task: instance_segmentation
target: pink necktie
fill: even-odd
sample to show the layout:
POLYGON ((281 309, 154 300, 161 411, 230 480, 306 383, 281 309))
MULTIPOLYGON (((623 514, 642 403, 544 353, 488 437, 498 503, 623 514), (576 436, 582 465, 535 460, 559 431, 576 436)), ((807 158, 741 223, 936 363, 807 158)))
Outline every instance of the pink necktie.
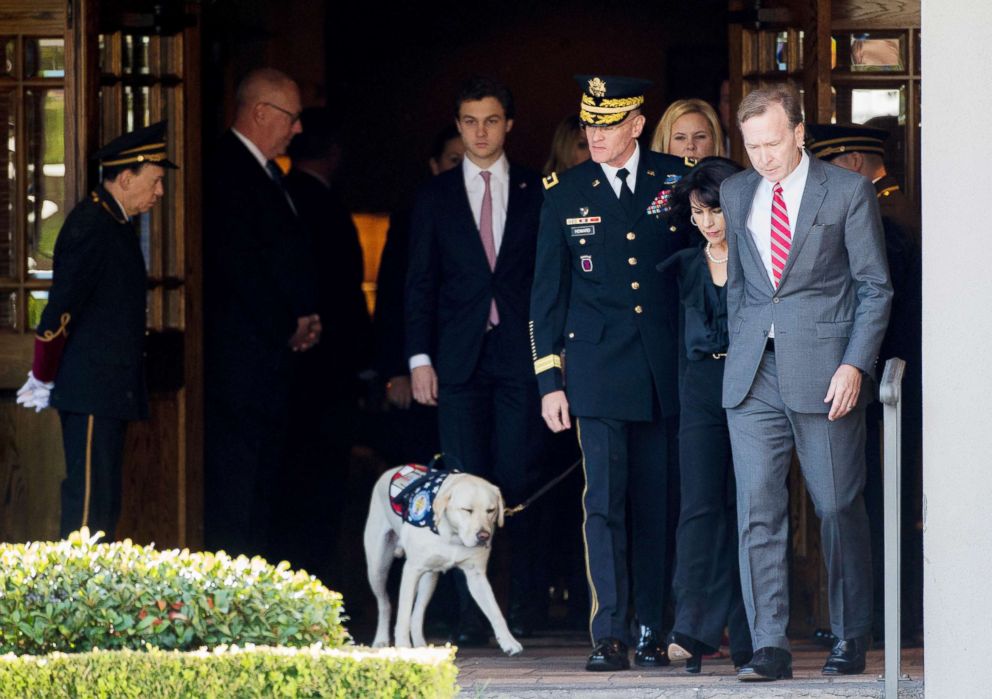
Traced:
POLYGON ((775 287, 779 286, 791 247, 791 237, 790 224, 781 184, 776 182, 773 189, 773 198, 771 216, 771 257, 773 278, 775 287))
MULTIPOLYGON (((484 181, 485 185, 481 208, 479 229, 481 239, 491 272, 495 268, 496 260, 496 252, 493 228, 492 205, 492 198, 490 184, 491 172, 482 170, 481 175, 484 181)), ((499 324, 499 315, 494 297, 491 302, 489 316, 489 324, 492 328, 499 324)))

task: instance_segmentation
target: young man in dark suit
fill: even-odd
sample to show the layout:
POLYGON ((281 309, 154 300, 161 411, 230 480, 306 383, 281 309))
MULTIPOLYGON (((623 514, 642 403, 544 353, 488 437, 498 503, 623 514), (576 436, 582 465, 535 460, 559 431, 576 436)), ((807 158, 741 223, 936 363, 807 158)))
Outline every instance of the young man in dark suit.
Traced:
POLYGON ((37 329, 33 364, 27 383, 18 391, 17 402, 40 411, 50 404, 60 412, 67 475, 62 485, 61 537, 82 527, 104 532, 112 541, 121 506, 121 473, 126 423, 149 417, 143 357, 145 329, 147 278, 140 240, 131 220, 151 209, 164 195, 165 168, 177 168, 166 156, 165 121, 119 136, 93 155, 101 164, 101 183, 70 212, 55 245, 53 285, 37 329))
MULTIPOLYGON (((463 85, 456 100, 456 123, 467 153, 461 166, 435 177, 419 193, 412 219, 406 306, 406 343, 414 399, 425 405, 438 405, 441 448, 467 471, 494 480, 511 506, 523 500, 540 483, 539 465, 542 440, 537 389, 530 361, 527 322, 539 214, 542 198, 539 175, 509 163, 504 152, 504 141, 513 126, 513 99, 508 89, 496 81, 475 77, 463 85)), ((533 513, 528 511, 509 521, 509 537, 512 552, 510 622, 515 634, 525 635, 540 593, 534 585, 535 561, 527 530, 533 513)), ((461 645, 483 642, 488 634, 466 590, 462 589, 461 645)))

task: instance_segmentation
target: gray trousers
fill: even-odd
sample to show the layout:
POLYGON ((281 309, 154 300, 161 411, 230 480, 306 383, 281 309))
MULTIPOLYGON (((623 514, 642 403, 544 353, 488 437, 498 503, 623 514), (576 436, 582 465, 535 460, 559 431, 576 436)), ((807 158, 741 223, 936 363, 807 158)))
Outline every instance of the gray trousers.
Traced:
POLYGON ((828 421, 826 414, 798 413, 786 408, 781 399, 774 353, 765 352, 749 395, 740 405, 727 411, 736 474, 742 591, 755 649, 771 646, 788 649, 789 593, 787 555, 788 533, 788 491, 786 485, 793 445, 797 451, 803 476, 821 522, 821 544, 827 572, 831 630, 838 638, 849 639, 866 634, 872 629, 872 578, 869 528, 862 493, 865 481, 865 415, 863 406, 835 422, 828 421))

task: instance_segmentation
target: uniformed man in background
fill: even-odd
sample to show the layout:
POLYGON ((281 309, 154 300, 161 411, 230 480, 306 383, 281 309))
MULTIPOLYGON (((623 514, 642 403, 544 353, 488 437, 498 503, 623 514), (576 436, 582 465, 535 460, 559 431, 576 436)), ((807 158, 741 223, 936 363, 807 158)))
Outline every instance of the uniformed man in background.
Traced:
POLYGON ((105 532, 112 541, 121 505, 121 475, 126 422, 149 417, 143 358, 147 284, 146 266, 133 218, 150 210, 164 195, 165 169, 178 167, 167 159, 164 121, 118 137, 94 154, 101 167, 101 182, 67 217, 55 244, 53 283, 37 329, 33 363, 28 379, 17 395, 17 403, 39 411, 51 405, 60 412, 67 475, 62 484, 61 537, 84 526, 105 532))
POLYGON ((670 191, 692 162, 640 148, 637 141, 646 123, 641 111, 648 82, 628 77, 578 76, 583 91, 579 114, 586 132, 591 160, 544 179, 545 199, 542 211, 531 305, 531 343, 546 424, 554 432, 571 428, 570 412, 575 415, 586 480, 583 502, 587 567, 591 596, 590 632, 595 647, 585 667, 593 672, 628 669, 627 500, 630 504, 634 609, 640 629, 634 660, 638 666, 656 667, 668 664, 662 628, 665 582, 666 504, 670 470, 676 468, 678 295, 672 278, 659 275, 654 266, 688 243, 683 234, 670 230, 668 215, 670 191))
MULTIPOLYGON (((922 625, 922 529, 916 525, 922 520, 922 473, 920 457, 922 425, 921 324, 921 263, 919 245, 919 214, 894 177, 888 173, 884 159, 888 131, 864 125, 819 124, 808 126, 807 133, 813 140, 809 148, 811 153, 820 159, 860 174, 873 181, 884 231, 886 252, 893 291, 892 308, 888 327, 883 339, 876 368, 878 380, 888 359, 898 357, 907 361, 902 390, 903 558, 904 563, 902 616, 904 636, 910 637, 922 625)), ((866 481, 864 494, 871 532, 873 580, 873 633, 876 641, 884 637, 884 518, 881 451, 883 405, 875 399, 866 409, 866 481)), ((832 635, 825 629, 817 632, 816 639, 829 645, 832 635)))

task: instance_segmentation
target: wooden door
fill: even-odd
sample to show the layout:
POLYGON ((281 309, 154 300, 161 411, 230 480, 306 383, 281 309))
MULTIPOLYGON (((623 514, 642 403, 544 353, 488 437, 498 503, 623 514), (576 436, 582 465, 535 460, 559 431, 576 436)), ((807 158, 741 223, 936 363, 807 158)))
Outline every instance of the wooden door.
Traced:
POLYGON ((168 546, 199 546, 202 540, 202 371, 200 367, 199 166, 199 4, 182 2, 123 2, 119 0, 0 0, 0 50, 6 49, 8 72, 0 76, 0 109, 8 108, 9 139, 7 187, 0 184, 0 195, 15 200, 4 226, 11 244, 0 248, 0 385, 7 397, 0 405, 0 484, 8 494, 0 506, 0 539, 53 538, 58 532, 59 484, 65 472, 57 416, 51 409, 38 415, 14 408, 11 390, 20 385, 30 364, 33 332, 51 284, 51 251, 65 213, 95 185, 98 175, 87 156, 99 145, 126 131, 168 118, 170 156, 182 169, 167 176, 165 201, 136 222, 149 274, 147 351, 151 420, 131 425, 126 442, 123 509, 117 536, 168 546))

